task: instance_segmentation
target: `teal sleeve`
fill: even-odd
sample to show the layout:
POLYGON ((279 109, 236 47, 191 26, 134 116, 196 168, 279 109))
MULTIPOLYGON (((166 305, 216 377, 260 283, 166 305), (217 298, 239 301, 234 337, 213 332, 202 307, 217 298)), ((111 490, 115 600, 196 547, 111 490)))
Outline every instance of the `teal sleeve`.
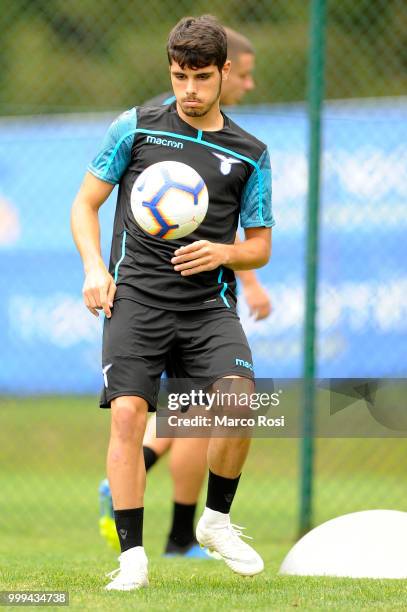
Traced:
POLYGON ((275 223, 272 212, 271 193, 272 195, 270 157, 267 148, 266 148, 256 164, 252 173, 244 188, 241 201, 240 222, 242 228, 263 227, 272 227, 275 223))
POLYGON ((110 126, 105 136, 98 154, 88 166, 88 170, 99 179, 114 184, 119 183, 131 160, 131 152, 137 125, 137 109, 134 108, 121 114, 110 126))

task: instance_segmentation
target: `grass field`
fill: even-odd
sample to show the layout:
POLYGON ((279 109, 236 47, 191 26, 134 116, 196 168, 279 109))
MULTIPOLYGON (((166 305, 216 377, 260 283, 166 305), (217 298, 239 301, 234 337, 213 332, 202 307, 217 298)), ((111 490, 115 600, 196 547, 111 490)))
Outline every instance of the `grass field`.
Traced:
MULTIPOLYGON (((170 520, 171 490, 165 460, 149 473, 146 501, 145 546, 150 562, 150 588, 136 593, 107 593, 103 591, 105 573, 117 567, 116 554, 105 546, 97 531, 98 508, 97 495, 98 482, 104 474, 104 458, 108 435, 108 413, 99 411, 94 398, 40 398, 22 400, 0 399, 0 452, 1 456, 0 495, 0 590, 30 589, 35 590, 61 589, 70 591, 70 607, 79 610, 107 609, 172 610, 284 610, 294 608, 305 610, 407 609, 407 581, 388 581, 286 577, 278 576, 278 568, 296 538, 298 507, 298 440, 255 440, 234 506, 233 521, 246 526, 266 564, 266 572, 257 578, 244 579, 234 575, 219 561, 166 560, 161 555, 170 520)), ((404 440, 349 440, 321 440, 317 441, 315 519, 316 523, 350 511, 380 507, 406 510, 407 502, 405 479, 407 464, 404 440)))

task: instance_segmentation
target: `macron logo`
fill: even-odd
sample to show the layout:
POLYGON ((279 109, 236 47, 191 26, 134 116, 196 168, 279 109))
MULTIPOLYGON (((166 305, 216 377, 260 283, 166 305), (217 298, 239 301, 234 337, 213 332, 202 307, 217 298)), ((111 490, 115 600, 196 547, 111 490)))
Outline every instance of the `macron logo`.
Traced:
POLYGON ((251 370, 252 372, 253 370, 253 366, 250 362, 237 358, 235 360, 235 364, 236 366, 240 366, 251 370))
POLYGON ((161 138, 155 137, 150 135, 148 136, 147 137, 147 143, 156 144, 163 146, 180 149, 183 149, 183 143, 172 140, 161 138))

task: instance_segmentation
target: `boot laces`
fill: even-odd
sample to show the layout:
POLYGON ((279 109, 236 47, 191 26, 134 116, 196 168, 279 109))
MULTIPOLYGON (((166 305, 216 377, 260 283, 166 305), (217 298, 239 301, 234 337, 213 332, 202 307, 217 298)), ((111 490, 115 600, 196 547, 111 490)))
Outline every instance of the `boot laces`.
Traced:
POLYGON ((144 567, 140 565, 138 567, 133 565, 124 564, 121 560, 120 567, 106 574, 106 577, 115 580, 126 582, 136 582, 144 580, 144 567))
POLYGON ((244 528, 245 527, 230 523, 227 527, 227 531, 224 534, 223 541, 220 547, 224 550, 221 553, 231 558, 235 558, 237 551, 241 551, 245 556, 248 551, 249 545, 244 542, 241 538, 252 540, 253 538, 243 533, 244 528))
POLYGON ((253 540, 253 537, 246 535, 241 531, 246 529, 245 527, 230 523, 230 527, 229 525, 230 530, 233 534, 239 538, 244 538, 248 539, 253 540))
POLYGON ((106 574, 106 577, 113 579, 117 576, 120 571, 121 568, 118 568, 106 574))

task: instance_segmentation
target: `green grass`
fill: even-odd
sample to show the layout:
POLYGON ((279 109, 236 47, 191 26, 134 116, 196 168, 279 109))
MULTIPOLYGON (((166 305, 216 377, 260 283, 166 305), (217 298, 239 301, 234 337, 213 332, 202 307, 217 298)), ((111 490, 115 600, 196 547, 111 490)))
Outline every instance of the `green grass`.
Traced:
MULTIPOLYGON (((297 608, 304 610, 403 609, 407 608, 406 581, 389 581, 286 577, 278 576, 278 568, 295 539, 298 517, 298 440, 258 440, 254 442, 233 509, 233 521, 246 526, 266 564, 266 570, 262 576, 246 579, 233 575, 221 562, 165 559, 161 555, 169 524, 171 508, 171 486, 165 459, 149 473, 146 500, 145 545, 150 561, 150 588, 137 593, 107 593, 103 591, 105 573, 117 567, 116 554, 105 546, 98 533, 97 485, 104 472, 105 452, 108 436, 109 413, 98 410, 94 398, 41 398, 21 400, 0 399, 0 450, 2 467, 0 477, 0 589, 66 590, 70 592, 71 608, 83 610, 101 609, 180 610, 282 610, 297 608)), ((405 440, 390 440, 317 440, 315 519, 317 523, 346 512, 377 507, 406 509, 405 480, 406 466, 405 440)))

